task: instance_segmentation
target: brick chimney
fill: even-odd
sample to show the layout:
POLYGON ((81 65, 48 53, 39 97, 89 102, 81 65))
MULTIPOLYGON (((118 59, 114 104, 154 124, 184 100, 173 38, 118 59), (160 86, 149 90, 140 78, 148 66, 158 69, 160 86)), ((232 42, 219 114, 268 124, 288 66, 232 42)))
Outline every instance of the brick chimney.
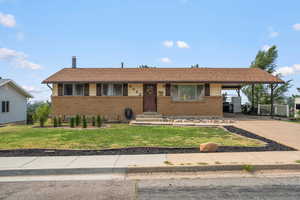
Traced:
POLYGON ((72 68, 76 68, 77 66, 77 62, 76 64, 77 60, 76 62, 76 56, 72 56, 72 68))

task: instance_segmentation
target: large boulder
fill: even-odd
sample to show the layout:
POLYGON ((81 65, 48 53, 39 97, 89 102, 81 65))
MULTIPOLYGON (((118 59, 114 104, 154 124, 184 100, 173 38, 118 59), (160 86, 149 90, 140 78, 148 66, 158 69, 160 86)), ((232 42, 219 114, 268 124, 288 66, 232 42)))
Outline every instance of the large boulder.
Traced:
POLYGON ((204 143, 200 144, 200 152, 216 152, 218 148, 218 144, 211 142, 206 142, 208 143, 204 143))

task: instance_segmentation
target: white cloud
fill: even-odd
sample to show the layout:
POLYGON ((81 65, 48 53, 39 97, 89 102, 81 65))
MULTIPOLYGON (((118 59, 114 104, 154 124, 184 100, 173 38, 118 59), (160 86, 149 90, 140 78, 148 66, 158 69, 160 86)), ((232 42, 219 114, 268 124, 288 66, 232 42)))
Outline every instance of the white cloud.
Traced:
POLYGON ((172 40, 167 40, 163 42, 163 44, 165 47, 169 48, 173 47, 174 43, 172 40))
POLYGON ((293 27, 294 30, 299 31, 300 31, 300 24, 298 23, 299 24, 294 24, 293 27))
POLYGON ((184 41, 177 41, 176 44, 179 48, 190 48, 190 46, 184 41))
POLYGON ((279 32, 276 31, 272 28, 274 27, 269 27, 268 32, 269 30, 269 37, 271 38, 275 38, 279 36, 279 32))
POLYGON ((34 98, 29 100, 32 102, 37 101, 48 101, 51 94, 51 90, 48 88, 44 86, 27 85, 22 85, 22 88, 26 90, 28 92, 33 95, 34 98))
POLYGON ((297 73, 299 73, 300 71, 300 64, 296 64, 292 66, 288 66, 282 67, 276 70, 275 74, 274 72, 275 75, 280 74, 284 76, 291 75, 297 73))
POLYGON ((272 47, 269 45, 265 45, 261 47, 261 50, 266 51, 267 51, 272 47))
POLYGON ((0 60, 1 60, 5 61, 10 62, 17 66, 17 67, 30 69, 35 70, 40 69, 43 67, 39 65, 29 61, 27 59, 28 56, 22 52, 18 52, 14 50, 5 48, 0 48, 0 60))
POLYGON ((164 57, 160 59, 161 62, 166 63, 171 63, 172 62, 170 58, 166 57, 164 57))
POLYGON ((279 36, 279 32, 273 31, 271 32, 270 32, 269 36, 272 38, 278 37, 279 36))
POLYGON ((10 27, 10 28, 15 26, 16 24, 15 17, 13 15, 9 14, 5 14, 0 12, 0 24, 1 24, 6 27, 10 27))
POLYGON ((44 92, 46 91, 42 88, 41 88, 34 86, 23 85, 22 88, 26 90, 28 92, 33 94, 34 93, 39 93, 44 92))

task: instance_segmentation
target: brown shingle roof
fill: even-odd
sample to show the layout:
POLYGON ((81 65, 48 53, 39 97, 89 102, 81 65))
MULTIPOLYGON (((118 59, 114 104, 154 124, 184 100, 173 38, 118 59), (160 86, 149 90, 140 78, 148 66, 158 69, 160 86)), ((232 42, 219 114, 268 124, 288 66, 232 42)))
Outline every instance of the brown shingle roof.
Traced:
POLYGON ((43 83, 73 82, 145 82, 198 82, 221 83, 283 83, 282 80, 258 68, 74 68, 64 68, 46 79, 43 83))

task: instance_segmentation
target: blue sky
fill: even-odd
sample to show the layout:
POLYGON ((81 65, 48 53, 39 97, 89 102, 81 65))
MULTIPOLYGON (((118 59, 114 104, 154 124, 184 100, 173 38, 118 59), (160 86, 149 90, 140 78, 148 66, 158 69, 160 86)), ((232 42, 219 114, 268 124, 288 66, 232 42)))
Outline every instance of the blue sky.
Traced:
POLYGON ((248 67, 258 50, 274 44, 278 46, 279 51, 278 68, 286 80, 293 79, 293 87, 289 94, 296 94, 296 87, 300 87, 300 53, 299 49, 300 41, 300 1, 292 0, 287 2, 267 0, 263 1, 255 0, 248 1, 238 0, 212 0, 208 1, 200 0, 93 0, 62 0, 41 1, 35 0, 0 0, 0 76, 4 78, 11 78, 31 92, 38 99, 47 99, 50 94, 48 88, 40 84, 41 81, 60 69, 71 65, 71 56, 77 55, 79 67, 119 67, 121 62, 125 62, 125 67, 135 67, 140 64, 146 64, 161 67, 187 67, 193 64, 198 64, 202 67, 248 67))

